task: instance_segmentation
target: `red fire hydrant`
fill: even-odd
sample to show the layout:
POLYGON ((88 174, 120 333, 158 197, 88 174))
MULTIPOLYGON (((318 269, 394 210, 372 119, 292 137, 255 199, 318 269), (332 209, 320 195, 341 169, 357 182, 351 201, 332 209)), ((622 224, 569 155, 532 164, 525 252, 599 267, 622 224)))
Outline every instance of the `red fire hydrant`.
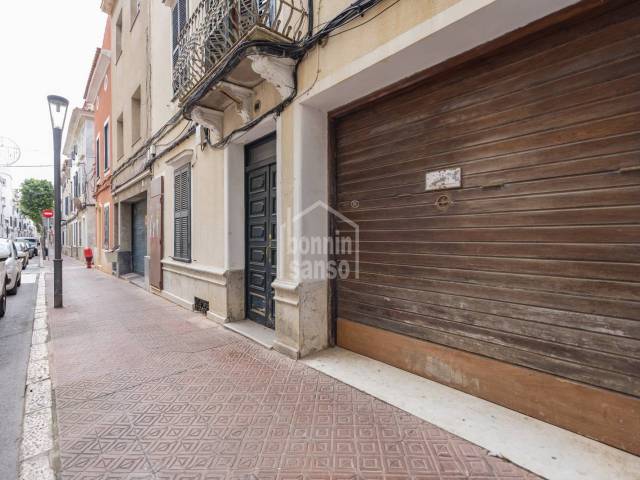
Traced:
POLYGON ((93 253, 91 248, 87 246, 84 250, 84 255, 86 263, 88 269, 91 269, 92 267, 93 253))

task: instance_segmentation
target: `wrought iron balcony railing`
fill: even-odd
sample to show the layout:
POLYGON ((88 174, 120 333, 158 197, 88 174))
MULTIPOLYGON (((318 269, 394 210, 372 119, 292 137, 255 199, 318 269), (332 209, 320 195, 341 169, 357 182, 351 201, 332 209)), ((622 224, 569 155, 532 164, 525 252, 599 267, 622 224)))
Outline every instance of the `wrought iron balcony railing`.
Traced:
POLYGON ((201 0, 180 34, 178 44, 173 55, 173 85, 175 97, 183 100, 203 79, 207 77, 234 48, 258 30, 270 32, 273 41, 290 42, 299 42, 307 32, 308 13, 303 4, 308 0, 201 0))

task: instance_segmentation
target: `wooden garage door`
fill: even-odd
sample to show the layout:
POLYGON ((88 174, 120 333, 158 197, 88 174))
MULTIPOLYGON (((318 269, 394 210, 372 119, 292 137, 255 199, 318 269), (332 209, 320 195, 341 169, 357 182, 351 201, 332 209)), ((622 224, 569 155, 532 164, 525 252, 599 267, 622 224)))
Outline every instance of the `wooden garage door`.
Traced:
POLYGON ((384 329, 640 397, 640 2, 633 3, 534 38, 387 97, 335 120, 336 188, 338 209, 360 227, 359 276, 337 281, 337 318, 384 329), (439 192, 425 192, 425 172, 456 167, 462 168, 462 188, 439 192))

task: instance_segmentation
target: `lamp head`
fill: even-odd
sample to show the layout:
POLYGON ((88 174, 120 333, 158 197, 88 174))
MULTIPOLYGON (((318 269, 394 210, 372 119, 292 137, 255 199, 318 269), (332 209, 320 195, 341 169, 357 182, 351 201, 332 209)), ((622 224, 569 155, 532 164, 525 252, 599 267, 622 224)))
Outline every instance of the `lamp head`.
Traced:
POLYGON ((49 106, 52 128, 62 130, 64 127, 69 101, 63 97, 55 95, 49 95, 47 98, 49 106))

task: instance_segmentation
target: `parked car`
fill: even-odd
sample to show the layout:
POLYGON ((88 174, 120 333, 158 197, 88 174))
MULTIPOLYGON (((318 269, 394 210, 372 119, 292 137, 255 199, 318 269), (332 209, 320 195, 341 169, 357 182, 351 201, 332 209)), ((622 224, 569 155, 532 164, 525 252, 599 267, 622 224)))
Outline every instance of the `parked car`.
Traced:
POLYGON ((6 291, 8 295, 15 295, 21 284, 22 260, 19 258, 17 249, 14 242, 8 239, 0 239, 0 259, 2 259, 5 267, 6 291))
POLYGON ((16 241, 24 241, 28 243, 30 248, 30 258, 34 258, 33 257, 38 255, 38 248, 40 244, 39 240, 35 237, 18 237, 17 236, 16 241))
POLYGON ((8 248, 0 248, 0 312, 0 318, 4 317, 6 310, 7 294, 6 283, 6 275, 5 254, 9 255, 10 253, 8 248))
POLYGON ((30 255, 30 248, 29 244, 25 241, 17 241, 15 242, 19 258, 21 259, 23 264, 22 266, 22 270, 26 269, 29 263, 30 255))

